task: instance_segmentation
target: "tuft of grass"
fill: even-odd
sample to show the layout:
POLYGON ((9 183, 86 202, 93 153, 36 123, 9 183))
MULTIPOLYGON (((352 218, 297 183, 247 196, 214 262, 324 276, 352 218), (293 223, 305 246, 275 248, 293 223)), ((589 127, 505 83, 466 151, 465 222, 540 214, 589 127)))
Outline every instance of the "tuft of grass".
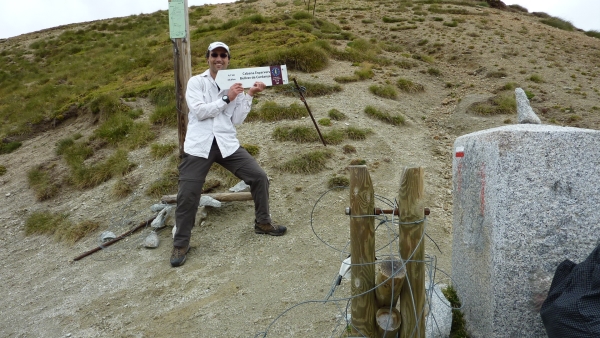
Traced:
POLYGON ((112 188, 112 195, 118 198, 123 198, 129 195, 133 192, 133 185, 131 181, 124 178, 124 177, 120 177, 115 183, 112 188))
POLYGON ((455 338, 468 338, 469 336, 466 330, 466 322, 463 313, 459 310, 462 306, 455 289, 451 285, 441 291, 450 303, 452 308, 452 324, 451 328, 450 337, 455 338))
POLYGON ((595 30, 591 30, 586 32, 585 31, 585 35, 596 38, 600 39, 600 31, 595 30))
POLYGON ((540 22, 553 27, 558 28, 562 30, 568 31, 572 31, 576 29, 575 28, 572 23, 566 20, 556 17, 551 17, 544 19, 540 20, 540 22))
POLYGON ((250 144, 245 143, 240 146, 245 149, 251 156, 255 157, 259 155, 260 151, 260 149, 258 145, 250 144))
POLYGON ((508 6, 510 8, 520 12, 528 13, 528 9, 524 7, 517 4, 513 4, 508 6))
POLYGON ((502 78, 507 76, 507 73, 503 71, 495 71, 493 72, 488 72, 486 75, 486 77, 491 78, 502 78))
POLYGON ((56 231, 55 236, 57 240, 66 242, 72 244, 83 238, 88 234, 94 231, 100 227, 100 223, 96 221, 88 220, 84 220, 74 225, 70 223, 68 227, 60 228, 56 231))
POLYGON ((22 143, 17 141, 13 141, 11 142, 0 142, 0 154, 7 154, 11 153, 17 149, 22 145, 22 143))
POLYGON ((36 197, 38 201, 42 201, 47 200, 57 195, 59 190, 59 184, 55 183, 50 174, 49 170, 48 170, 42 166, 37 167, 32 169, 27 173, 28 182, 30 187, 34 190, 36 197))
POLYGON ((345 114, 334 108, 335 109, 331 109, 328 113, 329 118, 332 120, 339 121, 348 119, 347 118, 347 116, 345 114))
POLYGON ((282 46, 274 50, 263 52, 256 55, 251 58, 250 63, 259 66, 281 65, 283 64, 287 65, 288 69, 309 73, 316 72, 325 69, 329 62, 329 56, 322 46, 314 43, 304 43, 306 44, 296 45, 291 47, 287 46, 282 46))
POLYGON ((364 111, 368 116, 390 124, 395 125, 404 125, 405 121, 404 117, 400 115, 392 115, 386 112, 383 112, 372 106, 367 106, 364 111))
POLYGON ((82 189, 94 187, 116 176, 121 176, 132 170, 136 166, 127 159, 127 152, 123 149, 119 149, 105 160, 105 161, 91 165, 86 165, 82 163, 72 165, 71 180, 74 185, 79 188, 82 189))
POLYGON ((369 87, 369 91, 375 95, 384 98, 392 99, 396 99, 398 96, 398 94, 394 86, 390 85, 372 85, 369 87))
MULTIPOLYGON (((301 81, 298 81, 298 85, 305 88, 307 90, 302 94, 306 97, 317 97, 321 96, 328 95, 342 91, 344 89, 338 84, 333 85, 329 85, 321 83, 317 83, 301 81)), ((294 91, 296 85, 292 84, 290 84, 283 86, 275 86, 275 92, 283 94, 289 96, 294 96, 296 95, 294 91)))
POLYGON ((349 76, 335 77, 333 80, 339 83, 344 83, 355 82, 363 80, 370 79, 374 77, 374 73, 372 69, 373 64, 365 62, 361 66, 361 68, 355 71, 353 76, 349 76))
POLYGON ((317 121, 320 125, 325 126, 331 126, 332 124, 330 119, 328 118, 322 118, 317 121))
POLYGON ((443 22, 443 25, 449 27, 456 27, 458 26, 458 22, 454 21, 449 21, 451 22, 443 22))
POLYGON ((479 102, 474 104, 469 107, 468 111, 476 114, 483 115, 510 114, 516 114, 516 101, 514 95, 511 93, 505 93, 496 96, 492 98, 485 102, 479 102))
POLYGON ((42 234, 54 234, 60 227, 65 225, 69 225, 67 219, 69 215, 67 214, 55 214, 48 212, 43 211, 39 212, 34 212, 29 216, 25 222, 25 235, 42 234))
POLYGON ((349 187, 350 183, 350 179, 344 176, 337 176, 335 175, 329 179, 327 184, 328 188, 332 189, 333 188, 340 188, 349 187))
POLYGON ((368 135, 372 134, 373 132, 371 129, 367 128, 363 129, 356 127, 348 126, 345 131, 345 133, 348 138, 352 140, 362 140, 366 139, 368 135))
POLYGON ((354 146, 347 144, 348 145, 344 145, 342 149, 344 154, 356 153, 356 148, 354 146))
POLYGON ((0 165, 0 176, 2 176, 7 173, 7 169, 4 165, 0 165))
POLYGON ((354 159, 350 161, 350 165, 364 165, 366 164, 366 160, 362 159, 354 159))
POLYGON ((155 105, 155 109, 152 113, 149 118, 150 123, 157 125, 168 126, 173 127, 177 126, 177 112, 175 90, 172 85, 163 85, 152 90, 148 96, 149 101, 155 105))
POLYGON ((515 89, 520 86, 517 83, 513 82, 508 82, 499 89, 502 90, 513 90, 515 89))
POLYGON ((541 83, 545 82, 541 76, 537 74, 533 74, 528 78, 526 79, 536 83, 541 83))
POLYGON ((304 107, 296 103, 293 103, 288 107, 278 105, 275 101, 266 101, 258 110, 254 110, 249 113, 246 119, 248 121, 263 121, 267 122, 278 121, 286 119, 291 119, 289 120, 298 119, 308 116, 308 113, 304 107))
POLYGON ((441 75, 441 71, 440 70, 436 68, 431 67, 427 69, 427 74, 435 76, 439 76, 441 75))
POLYGON ((95 221, 85 220, 75 224, 68 220, 69 214, 56 214, 45 211, 39 211, 31 214, 25 222, 25 235, 42 234, 53 235, 57 241, 63 241, 72 244, 84 237, 95 230, 101 225, 95 221))
POLYGON ((178 189, 178 185, 179 173, 177 169, 171 168, 166 170, 162 173, 161 177, 152 183, 145 191, 146 195, 158 198, 162 197, 163 195, 172 194, 176 193, 178 189))
POLYGON ((305 126, 292 127, 286 126, 276 127, 272 134, 272 135, 276 140, 281 142, 286 141, 291 141, 299 143, 304 143, 320 141, 317 132, 312 128, 305 126))
POLYGON ((327 160, 333 156, 332 151, 328 150, 317 150, 300 155, 284 163, 277 167, 279 170, 295 174, 310 174, 317 173, 325 169, 326 167, 327 160))
POLYGON ((424 86, 418 83, 414 83, 413 81, 407 79, 401 78, 397 80, 397 84, 398 88, 403 91, 409 93, 415 93, 424 92, 425 90, 424 86))
POLYGON ((178 149, 178 145, 176 144, 159 144, 153 143, 155 144, 151 144, 150 154, 153 159, 160 159, 165 157, 173 153, 174 150, 178 149))

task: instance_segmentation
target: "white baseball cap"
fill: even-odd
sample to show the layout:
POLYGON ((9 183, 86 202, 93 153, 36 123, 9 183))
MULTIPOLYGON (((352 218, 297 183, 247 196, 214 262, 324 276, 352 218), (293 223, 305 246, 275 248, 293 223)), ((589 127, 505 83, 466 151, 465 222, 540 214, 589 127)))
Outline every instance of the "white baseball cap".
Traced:
POLYGON ((215 49, 220 47, 226 49, 229 54, 230 52, 229 48, 225 43, 221 42, 217 42, 219 41, 211 43, 208 47, 208 50, 209 52, 215 49))

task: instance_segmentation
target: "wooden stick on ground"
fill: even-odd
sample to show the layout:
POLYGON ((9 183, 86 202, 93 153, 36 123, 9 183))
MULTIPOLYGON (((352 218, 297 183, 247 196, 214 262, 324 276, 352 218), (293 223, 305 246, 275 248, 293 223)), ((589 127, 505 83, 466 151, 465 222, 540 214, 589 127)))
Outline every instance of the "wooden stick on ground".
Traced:
MULTIPOLYGON (((219 201, 225 202, 234 201, 241 201, 252 200, 251 192, 237 192, 235 193, 213 193, 203 194, 204 196, 208 196, 213 198, 219 201)), ((169 204, 176 203, 177 199, 177 194, 173 195, 165 195, 161 197, 161 202, 169 204)))
POLYGON ((74 257, 74 261, 77 261, 102 249, 111 245, 117 242, 136 231, 151 224, 153 220, 158 216, 156 215, 146 220, 148 221, 141 222, 139 225, 132 229, 126 232, 112 240, 101 245, 80 255, 75 258, 74 257))

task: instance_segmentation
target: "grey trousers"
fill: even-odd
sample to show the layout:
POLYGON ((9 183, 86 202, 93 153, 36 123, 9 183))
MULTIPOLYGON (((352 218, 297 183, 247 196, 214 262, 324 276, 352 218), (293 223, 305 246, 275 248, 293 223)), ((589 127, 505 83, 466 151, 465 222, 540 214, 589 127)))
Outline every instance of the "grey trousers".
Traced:
POLYGON ((174 246, 185 247, 189 245, 192 229, 194 225, 204 182, 211 165, 215 162, 221 165, 250 186, 255 208, 255 219, 259 224, 271 223, 269 208, 269 182, 266 174, 256 161, 245 149, 241 147, 228 157, 223 158, 216 142, 214 141, 207 159, 187 154, 184 154, 179 167, 179 180, 176 213, 176 232, 174 238, 174 246))

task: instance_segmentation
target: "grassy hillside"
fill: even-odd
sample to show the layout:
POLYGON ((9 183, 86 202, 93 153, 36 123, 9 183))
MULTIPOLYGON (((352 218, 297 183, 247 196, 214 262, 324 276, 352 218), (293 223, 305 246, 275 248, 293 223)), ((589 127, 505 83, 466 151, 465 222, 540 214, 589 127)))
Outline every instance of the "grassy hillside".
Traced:
MULTIPOLYGON (((351 74, 334 76, 335 85, 318 80, 302 83, 309 97, 333 95, 354 82, 364 81, 371 83, 366 94, 395 101, 417 94, 411 100, 438 100, 430 94, 446 96, 441 105, 456 103, 474 93, 488 92, 490 98, 468 105, 467 113, 480 117, 506 115, 504 122, 509 123, 516 110, 513 89, 522 86, 545 122, 593 128, 598 128, 599 69, 595 67, 600 61, 600 41, 593 32, 580 33, 570 23, 543 13, 530 13, 521 6, 498 6, 497 2, 438 0, 408 1, 323 1, 312 7, 301 1, 271 3, 245 0, 219 6, 192 7, 189 12, 193 73, 204 71, 204 50, 211 41, 220 40, 230 45, 233 57, 230 67, 241 67, 286 64, 292 72, 314 73, 327 69, 330 60, 351 62, 355 69, 351 74), (567 96, 555 95, 558 90, 567 96)), ((54 198, 65 186, 88 190, 114 177, 122 177, 137 166, 126 158, 128 152, 141 147, 151 146, 155 159, 171 155, 176 145, 153 143, 163 128, 177 126, 173 84, 173 45, 168 36, 168 12, 160 11, 149 15, 139 15, 55 28, 2 41, 0 45, 0 153, 10 153, 19 147, 22 141, 51 130, 74 118, 89 118, 94 132, 87 138, 78 133, 61 139, 55 146, 55 154, 63 158, 56 163, 40 165, 28 172, 29 184, 40 201, 54 198), (154 107, 149 120, 137 121, 142 112, 126 104, 147 97, 154 107), (103 148, 106 155, 94 157, 103 148)), ((274 121, 307 117, 302 106, 295 103, 288 107, 273 101, 262 102, 260 96, 248 120, 274 121)), ((274 131, 272 136, 278 141, 319 142, 313 128, 283 126, 274 131)), ((170 167, 145 193, 155 196, 176 191, 177 159, 173 156, 170 167)), ((389 112, 365 103, 365 115, 395 125, 404 125, 406 118, 402 113, 389 112)), ((336 129, 324 133, 328 144, 339 144, 356 136, 356 131, 336 129)), ((131 183, 121 178, 113 187, 114 195, 122 198, 132 192, 131 183)), ((290 172, 317 172, 321 169, 307 168, 300 159, 289 158, 290 172)), ((236 179, 215 165, 223 180, 233 183, 236 179)), ((331 113, 319 122, 327 127, 336 115, 331 113)), ((290 95, 290 88, 272 88, 279 95, 290 95)), ((367 127, 359 131, 360 140, 373 132, 367 127)), ((470 129, 464 126, 454 129, 454 133, 470 129)))

